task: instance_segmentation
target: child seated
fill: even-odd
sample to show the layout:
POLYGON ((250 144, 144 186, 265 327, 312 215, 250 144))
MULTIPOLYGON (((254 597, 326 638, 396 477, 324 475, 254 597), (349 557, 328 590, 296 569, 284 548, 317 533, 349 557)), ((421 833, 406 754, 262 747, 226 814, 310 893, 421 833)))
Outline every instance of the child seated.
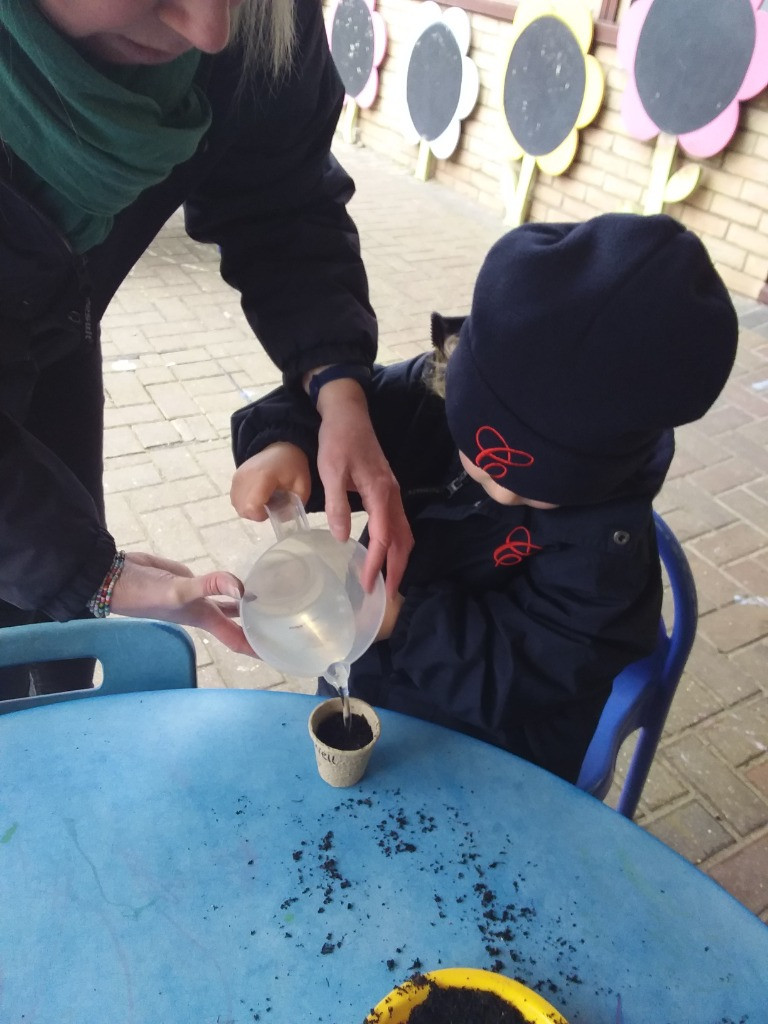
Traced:
MULTIPOLYGON (((392 366, 376 366, 368 390, 372 422, 401 489, 415 544, 399 593, 389 601, 378 640, 351 668, 350 693, 376 705, 425 718, 497 744, 574 782, 616 674, 655 647, 663 587, 651 506, 663 482, 674 452, 673 427, 700 418, 719 395, 734 362, 738 328, 730 297, 698 238, 670 217, 607 214, 579 224, 525 224, 502 237, 490 250, 478 276, 469 317, 447 320, 433 314, 433 351, 392 366)), ((254 480, 296 490, 312 512, 324 508, 316 465, 319 418, 306 395, 280 388, 233 416, 233 445, 238 466, 232 495, 235 506, 254 480)))

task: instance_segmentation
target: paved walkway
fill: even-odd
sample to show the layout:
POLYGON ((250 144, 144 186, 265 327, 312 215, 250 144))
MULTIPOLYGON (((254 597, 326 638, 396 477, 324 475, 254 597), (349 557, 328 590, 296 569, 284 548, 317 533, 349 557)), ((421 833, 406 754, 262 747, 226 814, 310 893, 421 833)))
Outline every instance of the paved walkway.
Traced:
MULTIPOLYGON (((638 821, 713 877, 768 922, 768 307, 736 298, 742 329, 737 367, 722 397, 704 421, 678 431, 678 453, 657 506, 686 545, 698 586, 701 612, 699 635, 644 794, 638 821)), ((227 499, 232 468, 228 420, 232 410, 275 386, 280 378, 244 324, 237 297, 219 278, 217 252, 188 240, 179 215, 166 227, 120 291, 105 322, 104 349, 107 402, 106 477, 111 528, 122 547, 155 550, 202 571, 225 567, 241 575, 272 538, 270 527, 238 520, 227 499)), ((358 225, 382 335, 380 358, 386 362, 421 352, 427 343, 431 309, 455 315, 467 311, 473 282, 487 248, 504 230, 498 218, 433 182, 421 183, 374 152, 338 144, 338 155, 356 179, 358 191, 351 208, 358 225)), ((263 664, 234 655, 197 633, 200 684, 206 686, 314 689, 308 680, 286 680, 263 664)))

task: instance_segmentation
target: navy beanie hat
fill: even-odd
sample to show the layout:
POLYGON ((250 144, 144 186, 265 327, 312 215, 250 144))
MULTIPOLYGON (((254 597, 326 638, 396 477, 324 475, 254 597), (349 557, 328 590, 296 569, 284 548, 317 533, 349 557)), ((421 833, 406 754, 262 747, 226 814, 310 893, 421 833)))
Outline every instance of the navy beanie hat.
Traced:
POLYGON ((562 505, 598 502, 614 493, 648 461, 664 430, 701 418, 718 396, 733 366, 738 336, 737 317, 728 293, 699 238, 667 215, 606 214, 579 224, 525 224, 502 237, 487 254, 475 286, 471 311, 461 327, 459 344, 447 362, 446 411, 450 431, 460 450, 500 485, 526 498, 562 505))

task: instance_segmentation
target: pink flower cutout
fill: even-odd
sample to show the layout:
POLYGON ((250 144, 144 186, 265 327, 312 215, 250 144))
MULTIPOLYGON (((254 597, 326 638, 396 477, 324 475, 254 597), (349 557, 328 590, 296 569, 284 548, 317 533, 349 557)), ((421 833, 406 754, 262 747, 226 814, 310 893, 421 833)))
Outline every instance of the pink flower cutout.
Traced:
POLYGON ((335 0, 331 7, 327 25, 328 40, 332 55, 346 92, 346 99, 352 99, 360 108, 368 108, 373 104, 378 91, 379 77, 378 68, 384 57, 387 45, 387 33, 385 23, 381 15, 375 11, 375 0, 335 0))
POLYGON ((619 59, 629 74, 622 102, 622 116, 633 137, 646 141, 663 132, 677 137, 682 148, 692 156, 705 159, 721 151, 730 141, 738 125, 739 103, 758 95, 768 84, 768 13, 759 9, 763 0, 731 0, 727 4, 710 0, 634 0, 620 24, 617 45, 619 59))

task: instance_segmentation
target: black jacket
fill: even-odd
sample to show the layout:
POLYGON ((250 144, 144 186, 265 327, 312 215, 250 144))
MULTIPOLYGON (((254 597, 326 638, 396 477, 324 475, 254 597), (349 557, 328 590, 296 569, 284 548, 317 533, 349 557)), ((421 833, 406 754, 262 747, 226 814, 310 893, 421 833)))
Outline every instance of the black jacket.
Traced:
POLYGON ((329 152, 344 93, 328 51, 319 0, 297 0, 298 45, 293 72, 277 85, 259 79, 238 93, 241 57, 236 48, 202 60, 198 78, 211 104, 214 119, 196 154, 119 215, 107 240, 82 257, 76 256, 54 225, 22 193, 23 168, 8 148, 0 144, 0 601, 58 619, 76 617, 97 589, 115 552, 114 541, 100 523, 93 500, 68 467, 35 439, 32 404, 39 373, 74 352, 97 343, 99 321, 121 283, 170 215, 184 204, 187 230, 194 239, 220 246, 222 276, 242 293, 243 309, 261 344, 289 381, 315 366, 339 361, 372 364, 376 349, 376 322, 370 306, 356 230, 345 209, 354 185, 329 152))
MULTIPOLYGON (((435 721, 490 741, 574 781, 615 675, 631 662, 651 652, 655 642, 661 606, 661 578, 650 504, 671 460, 671 434, 663 443, 638 493, 597 505, 546 510, 500 506, 462 472, 455 445, 447 429, 443 402, 422 384, 425 355, 407 362, 375 369, 370 391, 371 416, 383 448, 402 487, 404 503, 416 542, 401 588, 405 601, 391 640, 373 645, 352 667, 350 692, 375 704, 435 721)), ((315 461, 318 418, 307 399, 282 388, 234 414, 233 441, 237 464, 275 440, 294 441, 315 461)), ((308 510, 321 510, 323 497, 316 474, 308 510)))

